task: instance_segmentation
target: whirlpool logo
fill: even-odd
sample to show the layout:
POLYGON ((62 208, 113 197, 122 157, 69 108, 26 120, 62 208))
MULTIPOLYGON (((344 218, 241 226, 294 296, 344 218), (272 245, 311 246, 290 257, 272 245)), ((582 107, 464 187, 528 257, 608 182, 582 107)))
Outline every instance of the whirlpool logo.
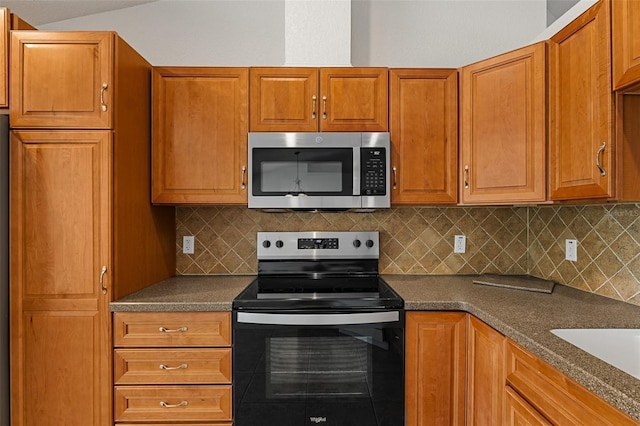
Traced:
POLYGON ((316 416, 314 417, 310 417, 310 422, 316 424, 325 423, 327 422, 327 418, 325 417, 316 416))

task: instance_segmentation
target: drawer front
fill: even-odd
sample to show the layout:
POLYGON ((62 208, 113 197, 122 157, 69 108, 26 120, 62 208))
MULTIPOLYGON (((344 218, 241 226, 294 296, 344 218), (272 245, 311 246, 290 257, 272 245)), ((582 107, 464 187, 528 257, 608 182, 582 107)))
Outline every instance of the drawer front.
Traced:
POLYGON ((117 312, 114 316, 114 346, 119 347, 141 347, 204 346, 231 346, 231 314, 227 312, 137 312, 133 313, 117 312))
POLYGON ((544 361, 530 353, 513 342, 509 341, 506 347, 507 379, 508 384, 546 418, 554 424, 583 426, 581 425, 603 425, 611 426, 635 425, 639 424, 599 397, 565 375, 544 361))
POLYGON ((114 417, 115 422, 179 422, 183 421, 202 422, 231 421, 232 385, 221 385, 219 386, 115 386, 114 399, 115 410, 114 417))
POLYGON ((218 348, 214 349, 117 349, 114 354, 114 380, 116 385, 127 384, 231 384, 231 348, 218 348))

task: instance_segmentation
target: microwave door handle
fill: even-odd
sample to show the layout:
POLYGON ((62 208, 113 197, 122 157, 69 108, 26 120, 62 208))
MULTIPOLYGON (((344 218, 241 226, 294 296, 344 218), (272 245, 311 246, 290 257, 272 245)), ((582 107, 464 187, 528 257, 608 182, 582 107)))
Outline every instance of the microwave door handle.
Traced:
POLYGON ((383 311, 385 312, 364 313, 322 314, 283 314, 261 313, 237 312, 237 319, 238 323, 273 325, 322 326, 323 325, 354 325, 367 324, 386 323, 399 321, 400 317, 399 311, 383 311))
POLYGON ((361 180, 360 182, 361 174, 361 151, 360 147, 353 147, 353 195, 357 196, 361 195, 361 180))

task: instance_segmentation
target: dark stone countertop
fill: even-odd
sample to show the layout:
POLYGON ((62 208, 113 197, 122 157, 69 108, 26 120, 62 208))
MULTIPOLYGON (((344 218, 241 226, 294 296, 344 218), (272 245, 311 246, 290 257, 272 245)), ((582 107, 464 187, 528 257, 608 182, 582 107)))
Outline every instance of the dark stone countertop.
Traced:
MULTIPOLYGON (((406 310, 448 310, 463 311, 472 314, 544 360, 636 420, 640 420, 640 381, 574 346, 552 334, 550 330, 558 328, 640 328, 640 307, 610 299, 562 285, 556 285, 552 294, 541 293, 473 284, 474 276, 402 275, 383 275, 384 279, 404 298, 406 310)), ((161 282, 111 303, 111 311, 231 311, 232 299, 254 280, 254 276, 177 276, 161 282)))

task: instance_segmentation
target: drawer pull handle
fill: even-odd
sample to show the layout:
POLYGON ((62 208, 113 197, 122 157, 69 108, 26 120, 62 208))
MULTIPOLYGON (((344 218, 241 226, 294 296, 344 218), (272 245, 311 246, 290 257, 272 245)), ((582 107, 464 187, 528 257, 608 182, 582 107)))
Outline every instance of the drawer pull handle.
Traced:
POLYGON ((160 364, 159 367, 162 370, 170 370, 187 369, 188 367, 189 366, 185 363, 175 367, 170 367, 164 364, 160 364))
POLYGON ((164 327, 160 326, 159 329, 160 332, 169 333, 183 332, 187 332, 188 330, 189 329, 185 326, 181 327, 177 329, 168 329, 164 327))
POLYGON ((606 147, 606 142, 603 142, 599 149, 597 150, 596 155, 596 165, 600 172, 601 177, 602 176, 606 176, 606 171, 602 166, 600 162, 601 154, 605 151, 606 147))
POLYGON ((164 401, 161 401, 160 404, 162 407, 167 408, 174 408, 183 407, 188 405, 188 401, 183 401, 178 404, 169 404, 164 401))

